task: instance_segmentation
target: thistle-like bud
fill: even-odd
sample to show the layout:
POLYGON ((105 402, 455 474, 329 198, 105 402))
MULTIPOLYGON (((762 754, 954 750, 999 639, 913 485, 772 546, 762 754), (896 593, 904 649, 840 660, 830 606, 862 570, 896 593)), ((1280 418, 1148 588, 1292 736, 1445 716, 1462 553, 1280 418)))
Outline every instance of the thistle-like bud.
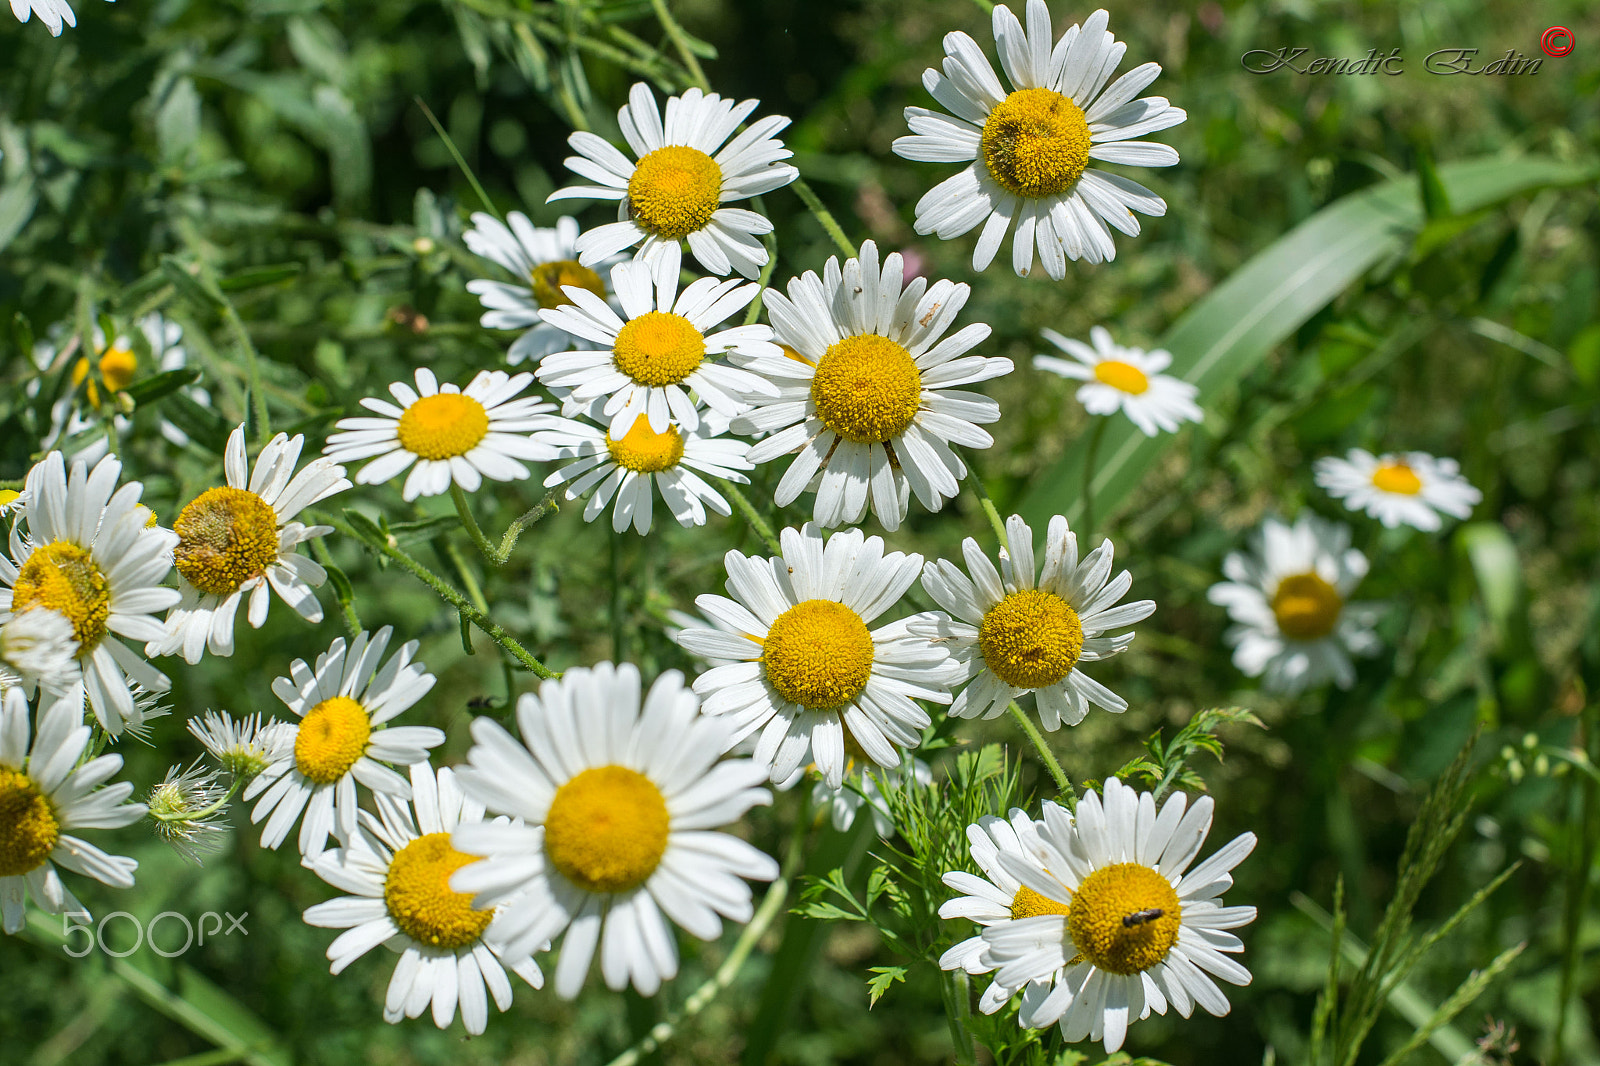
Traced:
POLYGON ((236 722, 227 712, 209 711, 202 719, 189 721, 188 728, 222 769, 243 783, 248 782, 274 762, 287 755, 293 747, 295 732, 291 724, 273 719, 264 720, 254 714, 236 722))
POLYGON ((147 802, 149 817, 156 835, 193 863, 200 866, 203 857, 217 850, 226 832, 224 819, 229 788, 222 786, 218 772, 203 768, 198 760, 186 770, 171 767, 162 781, 151 789, 147 802))

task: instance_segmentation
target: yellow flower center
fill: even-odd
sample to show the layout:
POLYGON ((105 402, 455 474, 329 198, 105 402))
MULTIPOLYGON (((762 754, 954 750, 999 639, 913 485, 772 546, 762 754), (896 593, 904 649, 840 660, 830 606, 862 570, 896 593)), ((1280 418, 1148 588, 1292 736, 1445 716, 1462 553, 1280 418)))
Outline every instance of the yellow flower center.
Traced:
POLYGON ((678 240, 705 227, 719 206, 723 176, 719 165, 704 152, 685 146, 667 146, 651 152, 640 159, 628 185, 628 198, 635 221, 647 231, 670 240, 678 240))
POLYGON ((20 569, 13 590, 12 610, 18 613, 36 607, 53 608, 73 623, 74 638, 79 644, 78 659, 94 651, 106 634, 110 607, 109 583, 88 550, 70 542, 58 540, 37 548, 20 569))
POLYGON ((1046 88, 1018 89, 992 109, 983 126, 980 142, 984 162, 995 181, 1012 193, 1031 198, 1054 196, 1072 188, 1088 166, 1091 134, 1083 111, 1069 98, 1046 88))
POLYGON ((478 858, 452 849, 449 833, 439 832, 425 835, 407 844, 394 854, 385 879, 383 899, 390 916, 400 931, 418 943, 447 950, 458 950, 476 943, 493 919, 493 910, 473 910, 472 894, 451 891, 448 880, 455 871, 478 858))
POLYGON ((8 507, 14 503, 22 496, 18 490, 4 489, 0 491, 0 508, 8 507))
POLYGON ((469 452, 483 440, 490 428, 486 410, 477 400, 459 393, 441 393, 420 398, 403 412, 398 425, 398 439, 403 448, 424 459, 443 460, 469 452))
POLYGON ((324 785, 334 784, 346 774, 363 755, 372 732, 370 719, 365 709, 356 701, 348 697, 338 696, 319 702, 303 717, 297 732, 294 748, 297 770, 313 783, 324 785))
POLYGON ((50 802, 28 776, 12 768, 0 767, 0 877, 18 876, 34 870, 48 859, 60 836, 60 827, 50 802))
POLYGON ((1149 389, 1149 379, 1143 371, 1129 363, 1117 360, 1101 360, 1094 368, 1094 375, 1098 381, 1118 390, 1133 395, 1140 395, 1149 389))
POLYGON ((1314 572, 1286 576, 1280 581, 1270 603, 1280 631, 1286 636, 1299 640, 1315 640, 1327 636, 1336 626, 1343 604, 1342 598, 1332 585, 1314 572))
POLYGON ((606 296, 605 284, 596 272, 574 260, 559 260, 538 264, 531 272, 531 287, 536 300, 541 308, 553 308, 573 303, 562 290, 564 286, 573 286, 588 290, 603 300, 606 296))
POLYGON ((1079 956, 1101 969, 1119 975, 1137 974, 1161 962, 1178 939, 1181 923, 1181 904, 1170 882, 1153 868, 1134 863, 1120 863, 1098 869, 1085 879, 1074 895, 1066 925, 1079 956))
POLYGON ((1055 685, 1070 673, 1082 653, 1084 634, 1077 612, 1057 595, 1039 589, 1012 592, 985 613, 979 627, 979 643, 986 665, 999 678, 1014 687, 1032 689, 1055 685))
POLYGON ((626 434, 619 441, 606 435, 606 446, 614 461, 623 468, 641 473, 654 473, 672 468, 683 458, 684 442, 677 430, 670 425, 663 433, 656 433, 651 429, 646 415, 640 415, 626 434))
POLYGON ((704 336, 684 317, 667 312, 651 311, 629 321, 621 328, 613 347, 615 368, 639 384, 658 387, 680 383, 700 366, 706 351, 704 336))
POLYGON ((782 697, 790 702, 812 710, 837 709, 853 701, 866 687, 875 658, 872 638, 861 616, 840 602, 813 598, 788 609, 774 621, 763 643, 762 662, 767 679, 782 697))
POLYGON ((1422 486, 1421 480, 1410 466, 1403 462, 1391 462, 1379 466, 1372 474, 1372 484, 1381 491, 1398 494, 1413 495, 1420 493, 1422 486))
POLYGON ((194 587, 204 593, 226 596, 239 588, 245 581, 259 576, 278 557, 279 535, 276 512, 255 493, 230 487, 209 488, 182 510, 173 528, 181 539, 174 550, 174 562, 181 575, 194 587))
POLYGON ((545 822, 545 852, 551 864, 570 881, 586 891, 605 894, 628 891, 644 883, 656 869, 667 847, 670 819, 662 792, 647 776, 622 766, 608 765, 584 770, 560 787, 552 800, 545 822))
POLYGON ((116 391, 125 390, 131 383, 135 375, 137 360, 135 354, 129 349, 114 347, 104 353, 99 362, 100 376, 109 390, 116 391))
POLYGON ((1069 914, 1069 906, 1049 898, 1022 884, 1016 892, 1010 908, 1012 919, 1020 919, 1044 915, 1060 915, 1064 916, 1069 914))
POLYGON ((900 436, 913 421, 920 407, 922 386, 920 373, 907 349, 890 339, 873 333, 846 338, 829 347, 817 365, 810 393, 823 425, 843 438, 858 443, 881 443, 900 436))

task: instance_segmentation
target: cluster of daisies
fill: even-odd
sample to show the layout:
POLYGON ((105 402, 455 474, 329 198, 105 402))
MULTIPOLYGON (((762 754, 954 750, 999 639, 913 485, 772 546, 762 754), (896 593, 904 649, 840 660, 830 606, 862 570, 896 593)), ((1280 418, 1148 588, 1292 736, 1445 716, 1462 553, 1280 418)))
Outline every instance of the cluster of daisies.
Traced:
MULTIPOLYGON (((866 241, 855 254, 765 290, 771 221, 737 204, 796 181, 780 117, 694 89, 658 104, 642 83, 617 115, 628 152, 589 132, 572 133, 568 167, 584 181, 549 198, 615 200, 617 220, 590 230, 475 214, 466 245, 512 278, 472 280, 487 328, 517 331, 505 370, 483 370, 460 386, 423 368, 337 425, 322 454, 302 464, 303 437, 278 434, 250 461, 242 425, 228 438, 221 479, 161 526, 110 450, 142 350, 165 370, 182 365, 181 332, 157 318, 139 324, 142 341, 96 336, 94 355, 51 341, 36 357, 71 379, 46 448, 21 492, 0 500, 11 534, 0 577, 0 903, 7 933, 22 928, 27 897, 49 913, 79 908, 57 867, 117 887, 132 886, 136 864, 66 832, 150 822, 190 855, 214 845, 229 800, 243 797, 267 849, 294 838, 304 866, 344 894, 309 908, 305 921, 340 932, 327 950, 335 974, 382 944, 398 955, 382 1006, 386 1021, 422 1015, 478 1033, 513 1000, 510 973, 539 988, 552 951, 556 993, 576 996, 596 960, 606 985, 651 995, 679 969, 675 927, 705 940, 754 915, 751 883, 776 879, 777 863, 727 829, 812 769, 841 826, 865 806, 889 833, 882 789, 928 782, 932 770, 914 755, 940 706, 949 717, 990 719, 1025 704, 1048 732, 1128 704, 1084 669, 1126 650, 1155 603, 1132 601, 1109 540, 1081 549, 1065 518, 1051 518, 1039 553, 1032 528, 1012 515, 996 556, 967 538, 958 562, 897 551, 855 527, 869 512, 893 534, 916 501, 933 513, 960 492, 965 448, 989 448, 999 404, 969 387, 1013 371, 1011 360, 977 354, 990 327, 959 322, 970 286, 908 275, 906 259, 866 241), (621 531, 650 532, 657 494, 680 525, 703 525, 757 465, 782 459, 776 505, 812 495, 812 521, 780 531, 777 556, 725 555, 725 595, 703 594, 672 636, 704 669, 645 680, 631 663, 572 669, 518 699, 514 731, 478 717, 464 766, 433 766, 442 731, 400 721, 435 685, 412 640, 390 653, 392 628, 342 638, 271 685, 290 716, 238 720, 217 711, 187 723, 217 769, 174 771, 139 804, 115 754, 83 759, 92 744, 144 729, 170 684, 155 659, 232 655, 240 610, 259 629, 275 598, 314 624, 327 571, 301 549, 334 531, 300 516, 355 483, 400 485, 404 501, 450 493, 463 512, 485 483, 528 480, 530 463, 554 464, 543 483, 621 531), (937 608, 898 616, 914 585, 937 608), (706 277, 684 280, 684 247, 706 277)), ((1220 900, 1255 841, 1247 832, 1200 862, 1213 802, 1155 798, 1111 780, 1067 809, 1052 803, 969 827, 974 873, 950 872, 943 915, 982 927, 942 956, 943 967, 992 976, 979 1008, 993 1014, 1020 995, 1019 1022, 1120 1048, 1129 1024, 1154 1013, 1229 1010, 1217 983, 1248 984, 1236 934, 1256 913, 1220 900)), ((1090 163, 1167 167, 1179 159, 1169 146, 1136 139, 1183 122, 1185 112, 1143 92, 1161 71, 1148 62, 1112 80, 1124 52, 1100 10, 1056 39, 1043 0, 1028 0, 1024 21, 997 5, 992 28, 1005 82, 970 36, 953 32, 924 86, 945 111, 911 107, 896 152, 909 160, 968 164, 918 202, 916 230, 950 240, 981 226, 972 265, 987 268, 1013 227, 1013 270, 1064 278, 1067 260, 1104 261, 1166 203, 1141 185, 1090 163)), ((1347 601, 1367 567, 1346 529, 1312 518, 1265 524, 1256 556, 1230 555, 1211 598, 1232 614, 1236 664, 1278 691, 1352 680, 1350 656, 1375 650, 1374 606, 1347 601)), ((1149 436, 1202 420, 1195 386, 1167 374, 1171 354, 1122 346, 1097 326, 1086 344, 1049 331, 1035 368, 1082 382, 1077 397, 1093 416, 1123 414, 1149 436)), ((1465 517, 1479 497, 1447 459, 1359 452, 1317 464, 1317 483, 1386 523, 1438 529, 1440 513, 1465 517)), ((56 31, 73 16, 61 0, 21 1, 56 31)))

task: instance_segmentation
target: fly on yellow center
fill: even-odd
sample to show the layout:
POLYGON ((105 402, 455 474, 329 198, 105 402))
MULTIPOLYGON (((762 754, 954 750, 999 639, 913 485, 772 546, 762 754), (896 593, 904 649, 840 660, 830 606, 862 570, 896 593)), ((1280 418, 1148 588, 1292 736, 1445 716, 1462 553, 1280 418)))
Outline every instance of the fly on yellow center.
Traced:
POLYGON ((485 408, 477 400, 459 393, 440 393, 420 398, 406 409, 399 420, 397 434, 402 447, 423 459, 444 460, 469 452, 485 438, 489 430, 489 420, 485 408))
POLYGON ((1136 863, 1119 863, 1097 869, 1084 880, 1074 895, 1067 923, 1068 931, 1079 956, 1102 970, 1119 975, 1135 975, 1163 961, 1177 940, 1181 926, 1181 904, 1170 882, 1155 869, 1136 863))
POLYGON ((685 318, 669 312, 651 311, 629 321, 619 331, 613 346, 613 356, 616 369, 641 385, 659 387, 681 383, 700 366, 706 351, 704 335, 685 318))
POLYGON ((816 366, 810 394, 823 425, 844 439, 858 443, 883 443, 900 436, 912 423, 920 407, 922 386, 920 372, 906 348, 892 340, 874 333, 846 338, 830 346, 816 366))
POLYGON ((1420 478, 1408 464, 1401 462, 1393 462, 1380 465, 1372 474, 1372 484, 1381 491, 1398 494, 1415 495, 1420 493, 1423 486, 1420 478))
POLYGON ((669 469, 677 465, 684 455, 684 440, 675 427, 669 426, 663 433, 655 433, 650 427, 647 415, 640 415, 626 434, 618 441, 606 435, 606 446, 613 460, 621 467, 640 473, 654 473, 669 469))
POLYGON ((1141 395, 1149 389, 1149 381, 1147 375, 1137 367, 1127 362, 1116 360, 1102 360, 1094 366, 1094 375, 1098 381, 1122 392, 1132 395, 1141 395))
POLYGON ((371 735, 371 722, 366 710, 356 701, 348 697, 337 696, 318 703, 302 719, 297 732, 294 748, 297 769, 307 779, 318 785, 331 785, 340 780, 363 755, 371 735))
POLYGON ((1049 89, 1031 88, 1015 91, 990 111, 981 132, 980 145, 984 162, 995 181, 1014 194, 1030 198, 1054 196, 1072 189, 1088 166, 1091 135, 1084 113, 1071 99, 1049 89))
POLYGON ((209 488, 183 509, 173 527, 180 540, 174 551, 174 562, 182 577, 202 593, 224 596, 236 591, 245 581, 261 576, 278 555, 279 535, 276 512, 255 493, 230 487, 209 488))
POLYGON ((536 300, 541 308, 554 308, 574 303, 563 291, 563 287, 572 286, 587 290, 604 300, 606 296, 605 284, 596 272, 574 260, 556 260, 536 265, 531 272, 531 287, 536 300))
POLYGON ((658 866, 667 846, 670 820, 666 802, 658 787, 647 776, 616 764, 586 769, 557 789, 545 820, 544 847, 552 866, 578 887, 593 893, 605 894, 629 891, 644 883, 658 866))
POLYGON ((875 656, 871 635, 860 615, 840 602, 813 598, 788 609, 774 621, 764 642, 761 660, 768 681, 784 699, 811 710, 835 710, 853 701, 867 686, 875 656))
POLYGON ((393 855, 385 880, 383 899, 389 915, 400 931, 418 943, 446 950, 460 950, 477 942, 493 919, 493 910, 473 910, 472 894, 451 891, 448 880, 455 871, 478 859, 451 848, 449 832, 426 834, 408 843, 393 855))
POLYGON ((1297 640, 1316 640, 1327 636, 1335 629, 1343 606, 1342 598, 1333 586, 1313 571, 1282 578, 1270 602, 1280 633, 1297 640))
POLYGON ((722 174, 719 165, 704 152, 685 146, 667 146, 651 152, 640 159, 628 184, 628 198, 634 220, 647 231, 665 239, 678 240, 707 226, 721 201, 722 174))
POLYGON ((18 876, 34 870, 47 860, 60 837, 60 826, 49 800, 28 776, 12 768, 0 767, 0 877, 18 876))
POLYGON ((1069 904, 1059 902, 1043 895, 1025 885, 1020 885, 1011 903, 1010 912, 1013 920, 1046 915, 1069 915, 1069 904))
POLYGON ((1035 689, 1056 684, 1070 673, 1082 653, 1084 634, 1077 612, 1057 595, 1040 589, 1012 592, 986 612, 979 626, 979 644, 986 665, 1001 680, 1017 688, 1035 689))
POLYGON ((58 540, 35 549, 20 569, 13 590, 12 610, 17 613, 36 607, 54 609, 73 623, 74 638, 79 644, 78 659, 92 652, 106 635, 110 608, 109 583, 88 550, 74 543, 58 540))

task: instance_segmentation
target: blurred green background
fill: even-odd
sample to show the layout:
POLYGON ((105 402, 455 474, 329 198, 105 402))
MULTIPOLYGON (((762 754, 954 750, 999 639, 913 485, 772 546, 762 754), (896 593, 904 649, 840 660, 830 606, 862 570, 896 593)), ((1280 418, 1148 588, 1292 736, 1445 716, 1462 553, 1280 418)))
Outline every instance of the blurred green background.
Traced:
MULTIPOLYGON (((1053 738, 1073 780, 1099 779, 1200 707, 1244 703, 1269 726, 1226 733, 1227 762, 1201 765, 1219 802, 1214 843, 1250 828, 1262 839, 1228 900, 1260 907, 1243 959, 1256 976, 1227 1019, 1152 1019, 1133 1028, 1128 1050, 1178 1064, 1299 1061, 1331 941, 1291 894, 1328 906, 1342 875, 1353 935, 1372 935, 1419 795, 1481 721, 1483 763, 1474 816, 1418 912, 1426 927, 1513 859, 1523 867, 1410 977, 1410 993, 1430 1008, 1505 947, 1527 940, 1527 952, 1453 1027, 1458 1050, 1501 1025, 1521 1049, 1481 1054, 1480 1062, 1600 1062, 1589 1014, 1600 992, 1600 926, 1592 902, 1596 789, 1577 774, 1505 773, 1503 745, 1595 746, 1600 665, 1600 220, 1593 183, 1534 191, 1466 213, 1435 203, 1428 222, 1227 389, 1201 396, 1208 420, 1178 437, 1100 525, 1157 610, 1127 655, 1092 670, 1133 705, 1053 738), (1350 521, 1373 566, 1359 597, 1390 602, 1379 629, 1392 653, 1362 664, 1355 689, 1274 701, 1233 670, 1204 590, 1261 517, 1310 510, 1350 521), (1432 536, 1348 516, 1310 483, 1311 461, 1356 446, 1453 455, 1486 496, 1471 522, 1432 536), (1576 991, 1559 1051, 1553 1034, 1564 964, 1576 991)), ((0 19, 0 373, 0 478, 22 477, 39 442, 24 403, 29 341, 81 313, 107 314, 118 328, 157 304, 178 323, 219 418, 157 406, 135 412, 122 454, 164 520, 218 476, 218 433, 243 417, 245 372, 221 319, 171 297, 159 257, 205 262, 222 280, 262 354, 276 428, 298 427, 317 446, 333 421, 421 364, 459 382, 500 362, 513 335, 482 331, 465 280, 491 274, 458 240, 476 198, 418 103, 435 111, 498 207, 551 223, 571 114, 614 137, 615 111, 641 72, 672 78, 674 62, 648 2, 255 0, 79 0, 77 27, 52 40, 41 25, 0 19), (184 424, 198 443, 179 451, 155 433, 162 415, 184 424)), ((1078 476, 1055 466, 1089 424, 1066 382, 1031 370, 1043 325, 1080 338, 1100 322, 1124 342, 1149 346, 1201 295, 1329 202, 1436 162, 1529 156, 1584 164, 1600 149, 1600 12, 1584 1, 1137 5, 1114 8, 1111 27, 1135 62, 1162 63, 1155 91, 1189 111, 1188 122, 1160 136, 1183 156, 1178 167, 1136 174, 1170 205, 1106 265, 1071 264, 1065 282, 970 271, 971 236, 947 243, 914 235, 912 205, 954 167, 904 162, 889 151, 946 31, 964 29, 991 50, 987 15, 968 0, 688 0, 672 10, 716 52, 703 61, 716 90, 791 116, 794 160, 852 236, 918 255, 926 273, 974 284, 963 320, 994 325, 986 354, 1011 356, 1018 371, 986 386, 1003 406, 996 447, 975 461, 1005 514, 1033 490, 1073 500, 1078 476), (1525 77, 1432 76, 1421 58, 1444 46, 1537 54, 1539 33, 1557 23, 1573 29, 1576 51, 1525 77), (1245 72, 1241 53, 1290 45, 1334 57, 1402 47, 1404 76, 1323 77, 1245 72)), ((200 870, 133 829, 100 837, 141 859, 139 888, 123 895, 74 882, 95 912, 248 911, 248 935, 216 939, 179 960, 265 1023, 267 1046, 299 1063, 605 1063, 716 967, 726 947, 685 941, 683 974, 652 1003, 593 987, 573 1005, 525 988, 482 1038, 380 1020, 390 965, 379 951, 334 979, 322 954, 332 934, 303 926, 298 913, 334 891, 244 830, 200 870)), ((723 551, 761 547, 737 519, 613 540, 570 508, 536 527, 486 587, 496 617, 555 669, 621 655, 653 671, 692 667, 663 634, 663 614, 721 586, 723 551)), ((730 989, 662 1050, 659 1062, 736 1063, 752 1030, 781 1064, 944 1062, 952 1051, 931 963, 868 1011, 865 968, 897 962, 863 926, 824 928, 804 977, 764 991, 780 924, 730 989)), ((222 1062, 203 1026, 155 1009, 147 974, 225 1017, 209 988, 143 949, 120 971, 103 955, 74 961, 39 934, 0 941, 0 1059, 16 1064, 222 1062)), ((442 679, 417 716, 448 731, 447 761, 465 755, 468 723, 532 681, 503 671, 486 639, 465 654, 453 613, 409 578, 336 541, 366 625, 394 624, 442 679)), ((310 628, 282 609, 230 659, 171 665, 173 714, 123 750, 140 790, 199 753, 182 721, 209 708, 283 713, 268 687, 294 657, 314 658, 341 630, 327 590, 328 621, 310 628)), ((821 265, 833 246, 790 190, 765 197, 780 239, 777 281, 821 265)), ((964 536, 990 537, 970 494, 888 536, 893 547, 949 557, 964 536)), ((478 519, 498 530, 542 495, 533 481, 478 494, 478 519)), ((398 520, 415 516, 391 487, 355 490, 339 502, 398 520)), ((797 805, 794 793, 751 821, 752 838, 775 852, 797 805)), ((1379 1063, 1413 1028, 1391 1010, 1361 1060, 1379 1063)), ((959 738, 1022 740, 1004 721, 962 725, 959 738)), ((758 471, 752 499, 769 502, 781 468, 758 471)), ((1052 2, 1057 33, 1092 9, 1052 2)), ((1410 1062, 1446 1061, 1426 1046, 1410 1062)), ((847 844, 817 832, 816 850, 847 844)))

